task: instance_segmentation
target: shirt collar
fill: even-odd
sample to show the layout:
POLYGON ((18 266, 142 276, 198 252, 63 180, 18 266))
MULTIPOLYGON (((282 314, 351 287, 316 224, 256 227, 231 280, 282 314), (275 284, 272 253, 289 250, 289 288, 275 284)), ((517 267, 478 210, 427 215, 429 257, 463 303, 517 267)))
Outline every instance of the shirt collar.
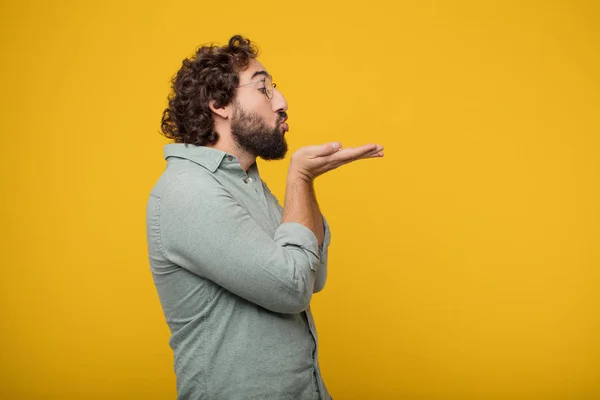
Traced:
POLYGON ((213 148, 202 146, 198 146, 180 143, 166 144, 164 150, 164 156, 167 161, 171 157, 186 159, 198 164, 209 170, 213 173, 217 170, 227 153, 213 148))

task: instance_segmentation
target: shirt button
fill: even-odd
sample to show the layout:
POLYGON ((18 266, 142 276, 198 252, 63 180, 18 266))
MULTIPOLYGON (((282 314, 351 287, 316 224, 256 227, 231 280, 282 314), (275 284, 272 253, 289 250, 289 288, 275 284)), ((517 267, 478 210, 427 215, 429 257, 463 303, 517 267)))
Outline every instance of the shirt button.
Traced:
POLYGON ((233 161, 233 156, 230 155, 226 158, 230 161, 233 161))
POLYGON ((243 183, 248 183, 249 182, 249 178, 245 178, 243 181, 245 182, 243 183))

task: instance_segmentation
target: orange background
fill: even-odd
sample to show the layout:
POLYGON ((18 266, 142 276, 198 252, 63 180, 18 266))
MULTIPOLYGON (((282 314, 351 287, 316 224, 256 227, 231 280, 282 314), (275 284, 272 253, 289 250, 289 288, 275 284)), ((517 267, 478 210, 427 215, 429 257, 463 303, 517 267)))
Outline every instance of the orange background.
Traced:
MULTIPOLYGON (((1 149, 2 337, 0 395, 7 399, 163 399, 176 397, 168 331, 149 272, 145 238, 145 205, 149 191, 164 167, 159 123, 172 75, 200 43, 225 41, 240 32, 259 44, 264 62, 289 102, 291 148, 337 140, 348 146, 378 141, 386 146, 386 158, 349 165, 317 180, 320 204, 333 229, 328 286, 312 302, 320 335, 322 371, 334 399, 600 399, 600 3, 592 1, 434 1, 370 2, 28 1, 9 0, 0 3, 2 145, 1 149)), ((260 163, 263 177, 282 200, 287 162, 260 163)))

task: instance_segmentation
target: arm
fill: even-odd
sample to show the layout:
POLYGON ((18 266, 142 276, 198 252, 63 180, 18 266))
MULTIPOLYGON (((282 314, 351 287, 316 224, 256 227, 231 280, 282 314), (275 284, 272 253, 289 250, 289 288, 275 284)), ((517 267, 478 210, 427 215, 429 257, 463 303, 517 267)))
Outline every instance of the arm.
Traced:
POLYGON ((312 231, 316 238, 318 238, 318 234, 316 230, 315 219, 315 215, 313 211, 313 205, 312 182, 300 178, 293 173, 289 173, 286 186, 286 190, 282 220, 282 223, 291 222, 295 222, 305 226, 312 231))
MULTIPOLYGON (((315 272, 319 264, 319 253, 318 244, 313 232, 304 225, 312 219, 312 213, 309 218, 300 211, 289 216, 288 222, 283 222, 276 231, 274 237, 270 237, 226 190, 216 183, 200 184, 197 180, 185 179, 185 175, 180 175, 162 191, 160 202, 160 237, 163 254, 167 259, 199 276, 210 280, 233 293, 271 311, 282 313, 298 313, 308 308, 315 283, 315 272)), ((299 196, 292 196, 291 204, 304 201, 301 188, 295 188, 300 191, 299 196)))
MULTIPOLYGON (((304 180, 309 186, 312 214, 312 224, 306 226, 310 228, 317 238, 319 244, 320 262, 316 272, 316 277, 313 290, 315 294, 323 289, 327 280, 328 250, 330 239, 330 230, 326 220, 322 215, 318 204, 314 188, 314 178, 328 171, 350 162, 363 159, 383 156, 383 147, 378 145, 367 145, 356 148, 342 149, 340 144, 335 142, 319 146, 311 146, 300 149, 293 155, 288 174, 288 182, 290 174, 304 180)), ((286 193, 286 208, 287 206, 287 191, 286 193)))
MULTIPOLYGON (((320 260, 316 272, 313 293, 317 293, 323 289, 325 285, 327 277, 327 270, 328 248, 330 241, 330 232, 328 224, 325 218, 320 211, 313 187, 311 199, 313 217, 313 221, 317 221, 315 225, 320 224, 321 228, 316 228, 318 232, 323 232, 322 239, 318 239, 319 243, 320 260)), ((263 180, 263 187, 267 196, 271 198, 281 215, 283 215, 284 209, 279 203, 277 199, 270 190, 267 185, 263 180)))
POLYGON ((316 293, 323 289, 326 280, 327 272, 327 247, 329 243, 329 236, 326 244, 324 243, 325 235, 324 220, 319 208, 314 189, 314 185, 313 181, 306 181, 297 177, 292 172, 288 177, 282 222, 296 222, 302 224, 311 229, 317 240, 319 247, 319 264, 315 271, 317 275, 313 285, 313 292, 316 293))

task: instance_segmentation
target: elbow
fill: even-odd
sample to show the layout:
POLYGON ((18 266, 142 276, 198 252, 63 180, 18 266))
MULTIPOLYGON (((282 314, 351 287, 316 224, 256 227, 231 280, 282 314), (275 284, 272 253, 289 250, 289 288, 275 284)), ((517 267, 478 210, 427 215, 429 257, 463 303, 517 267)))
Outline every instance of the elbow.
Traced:
POLYGON ((324 289, 326 283, 327 277, 327 263, 323 262, 319 267, 314 284, 313 293, 317 293, 324 289))
POLYGON ((303 312, 309 307, 312 296, 314 284, 314 278, 312 279, 296 281, 294 285, 281 285, 277 291, 277 295, 272 298, 268 305, 264 306, 272 311, 283 314, 297 314, 303 312))
POLYGON ((282 279, 278 281, 278 300, 273 311, 285 314, 297 314, 306 310, 309 306, 316 283, 315 270, 319 262, 319 258, 312 253, 301 248, 290 247, 287 254, 289 257, 286 264, 279 269, 282 271, 289 270, 289 275, 286 274, 286 279, 282 279))
POLYGON ((312 290, 303 290, 303 291, 291 293, 289 294, 277 304, 277 310, 272 310, 284 314, 296 314, 300 313, 304 311, 309 307, 312 296, 312 290))
POLYGON ((323 281, 319 281, 315 282, 315 284, 314 288, 313 293, 317 293, 323 290, 325 286, 325 280, 321 280, 323 281))

